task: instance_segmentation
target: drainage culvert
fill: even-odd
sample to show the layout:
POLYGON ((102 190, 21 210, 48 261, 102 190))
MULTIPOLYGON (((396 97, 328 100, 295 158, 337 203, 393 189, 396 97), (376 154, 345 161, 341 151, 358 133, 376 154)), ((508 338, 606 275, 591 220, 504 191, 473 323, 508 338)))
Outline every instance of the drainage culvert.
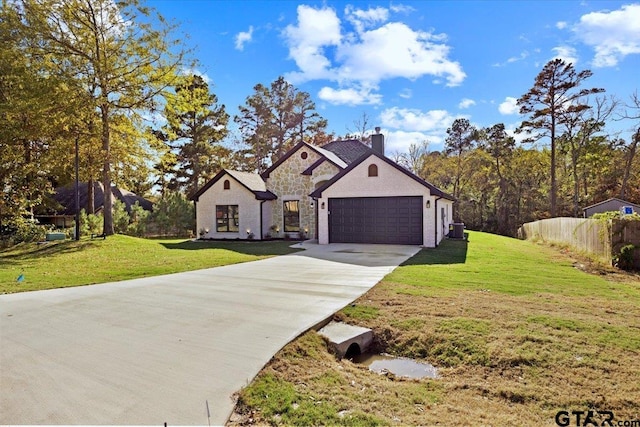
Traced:
POLYGON ((383 374, 390 373, 398 377, 417 378, 438 378, 437 368, 430 364, 417 361, 413 359, 393 356, 386 354, 373 354, 368 351, 373 343, 373 331, 370 329, 338 322, 331 322, 317 332, 326 338, 339 359, 346 358, 358 363, 368 366, 371 371, 383 374))
POLYGON ((337 322, 331 322, 317 332, 326 338, 336 354, 338 358, 351 357, 358 355, 367 351, 373 341, 373 333, 371 329, 337 322))

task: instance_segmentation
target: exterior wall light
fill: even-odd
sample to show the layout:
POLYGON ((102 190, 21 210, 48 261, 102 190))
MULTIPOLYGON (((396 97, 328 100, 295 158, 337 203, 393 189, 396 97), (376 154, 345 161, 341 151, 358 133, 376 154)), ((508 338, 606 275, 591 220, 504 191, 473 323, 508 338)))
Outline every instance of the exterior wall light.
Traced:
POLYGON ((426 207, 427 209, 431 208, 431 202, 432 201, 428 200, 426 202, 426 207))
POLYGON ((321 205, 321 209, 325 209, 325 202, 322 202, 321 205))

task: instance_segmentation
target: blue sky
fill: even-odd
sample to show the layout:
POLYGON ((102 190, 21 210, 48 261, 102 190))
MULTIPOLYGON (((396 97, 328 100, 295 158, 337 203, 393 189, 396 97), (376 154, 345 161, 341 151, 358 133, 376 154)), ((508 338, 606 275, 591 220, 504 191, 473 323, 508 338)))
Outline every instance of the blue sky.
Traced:
MULTIPOLYGON (((620 1, 424 1, 372 2, 354 1, 188 1, 154 0, 146 4, 155 8, 167 19, 180 23, 180 31, 190 37, 185 43, 194 49, 193 56, 200 61, 196 71, 207 77, 212 90, 233 116, 257 83, 269 84, 282 74, 299 89, 310 93, 319 111, 329 122, 329 130, 344 136, 366 112, 371 127, 380 126, 385 134, 387 152, 405 151, 410 143, 429 140, 431 150, 441 150, 447 128, 455 118, 465 117, 479 127, 503 123, 513 130, 521 122, 514 101, 530 89, 536 76, 548 60, 558 57, 574 63, 577 70, 590 69, 595 73, 584 86, 605 88, 608 94, 627 102, 640 85, 640 2, 620 1)), ((632 123, 615 122, 610 131, 627 129, 632 123)))

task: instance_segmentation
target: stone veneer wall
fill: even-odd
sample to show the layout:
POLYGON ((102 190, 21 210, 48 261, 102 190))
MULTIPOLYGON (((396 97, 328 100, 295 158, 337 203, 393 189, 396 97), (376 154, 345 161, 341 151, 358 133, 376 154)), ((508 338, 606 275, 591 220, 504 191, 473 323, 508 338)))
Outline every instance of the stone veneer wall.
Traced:
MULTIPOLYGON (((300 230, 308 230, 306 234, 307 238, 314 238, 316 231, 315 203, 312 207, 312 199, 308 196, 315 188, 315 184, 321 180, 329 179, 339 171, 337 167, 326 161, 313 171, 313 175, 302 175, 303 171, 322 157, 311 149, 302 146, 278 167, 271 172, 266 184, 268 189, 279 197, 272 204, 272 224, 265 224, 265 230, 269 230, 272 225, 276 225, 279 230, 278 234, 271 232, 272 237, 284 237, 283 202, 293 200, 299 200, 300 218, 300 230), (301 158, 302 151, 308 154, 306 159, 301 158)), ((298 238, 297 233, 286 233, 293 237, 298 238)))
POLYGON ((315 169, 314 169, 312 177, 313 184, 313 190, 315 190, 318 183, 329 180, 339 172, 339 169, 334 165, 328 161, 325 161, 315 169))

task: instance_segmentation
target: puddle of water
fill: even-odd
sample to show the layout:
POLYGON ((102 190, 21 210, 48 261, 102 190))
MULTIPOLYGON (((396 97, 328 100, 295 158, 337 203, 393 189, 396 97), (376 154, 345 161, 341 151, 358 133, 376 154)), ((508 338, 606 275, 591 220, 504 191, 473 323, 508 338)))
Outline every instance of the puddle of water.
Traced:
POLYGON ((387 354, 369 354, 366 353, 353 357, 352 361, 356 363, 368 365, 370 370, 379 373, 390 372, 397 376, 412 378, 438 378, 437 369, 432 364, 418 362, 412 359, 408 358, 395 357, 387 354))

